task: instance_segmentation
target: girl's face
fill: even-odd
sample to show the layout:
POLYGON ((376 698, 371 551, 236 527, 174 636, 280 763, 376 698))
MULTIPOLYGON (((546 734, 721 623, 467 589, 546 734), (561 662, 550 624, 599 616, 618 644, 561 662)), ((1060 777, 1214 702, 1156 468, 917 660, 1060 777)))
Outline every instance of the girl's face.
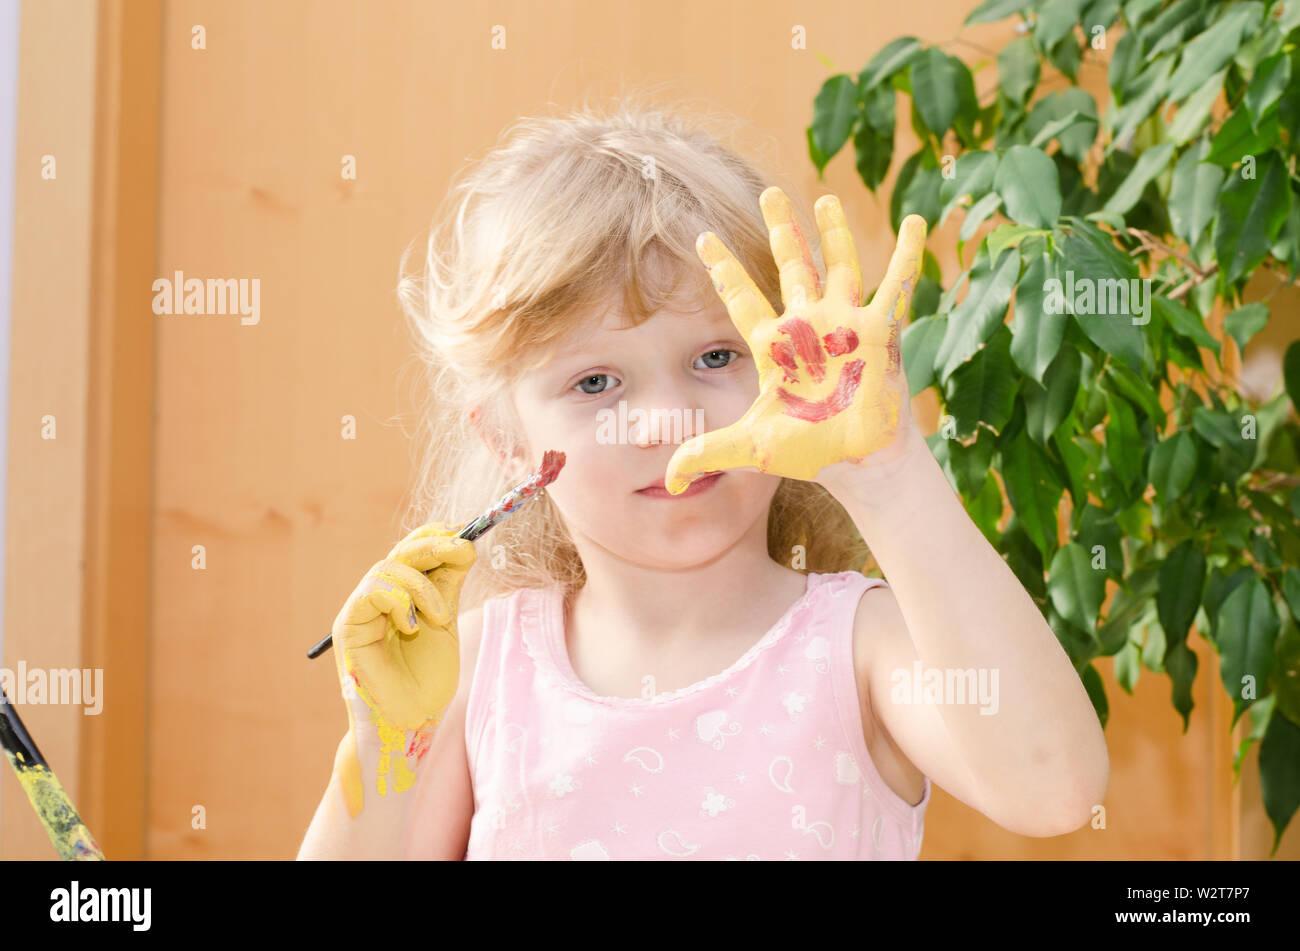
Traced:
POLYGON ((588 326, 559 345, 547 363, 520 380, 511 396, 523 428, 532 472, 545 450, 562 450, 568 459, 559 477, 546 491, 559 510, 581 554, 587 559, 591 542, 618 558, 656 570, 679 570, 713 560, 739 542, 762 519, 762 530, 755 533, 765 547, 767 513, 781 479, 752 470, 729 469, 674 498, 663 489, 668 462, 681 441, 737 421, 759 395, 758 372, 747 346, 717 297, 704 310, 695 310, 695 302, 681 297, 635 328, 626 328, 615 304, 605 308, 598 326, 588 326), (655 484, 659 493, 640 491, 655 484))

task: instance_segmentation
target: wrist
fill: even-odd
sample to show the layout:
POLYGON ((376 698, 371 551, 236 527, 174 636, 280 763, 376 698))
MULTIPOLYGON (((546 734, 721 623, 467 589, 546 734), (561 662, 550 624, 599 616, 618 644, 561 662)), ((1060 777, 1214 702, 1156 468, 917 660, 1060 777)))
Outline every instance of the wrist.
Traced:
POLYGON ((907 479, 908 474, 927 464, 938 464, 924 438, 916 427, 906 427, 889 447, 868 457, 861 463, 845 461, 823 468, 815 480, 838 499, 852 498, 862 503, 886 501, 892 486, 897 486, 907 479))

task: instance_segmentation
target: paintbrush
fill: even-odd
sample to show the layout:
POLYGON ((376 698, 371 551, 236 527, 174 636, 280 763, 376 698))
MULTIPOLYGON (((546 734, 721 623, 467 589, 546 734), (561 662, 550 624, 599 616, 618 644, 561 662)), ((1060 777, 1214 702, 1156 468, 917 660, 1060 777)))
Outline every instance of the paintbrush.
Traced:
POLYGON ((74 806, 27 731, 16 710, 0 687, 0 739, 7 758, 60 857, 65 860, 104 860, 104 855, 81 819, 74 806))
MULTIPOLYGON (((540 468, 522 481, 479 516, 467 523, 456 533, 455 537, 473 541, 537 496, 539 492, 555 480, 566 461, 565 453, 556 451, 545 451, 540 468)), ((332 631, 309 650, 307 656, 313 659, 322 654, 332 646, 332 631)))

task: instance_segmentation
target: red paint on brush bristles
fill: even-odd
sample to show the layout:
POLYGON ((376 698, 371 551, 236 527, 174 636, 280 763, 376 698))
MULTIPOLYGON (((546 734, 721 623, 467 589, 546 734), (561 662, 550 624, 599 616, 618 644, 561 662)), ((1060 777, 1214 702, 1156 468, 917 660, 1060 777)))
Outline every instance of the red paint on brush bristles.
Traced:
POLYGON ((563 452, 555 451, 545 451, 540 472, 541 479, 537 488, 543 488, 553 482, 565 464, 567 458, 563 452))

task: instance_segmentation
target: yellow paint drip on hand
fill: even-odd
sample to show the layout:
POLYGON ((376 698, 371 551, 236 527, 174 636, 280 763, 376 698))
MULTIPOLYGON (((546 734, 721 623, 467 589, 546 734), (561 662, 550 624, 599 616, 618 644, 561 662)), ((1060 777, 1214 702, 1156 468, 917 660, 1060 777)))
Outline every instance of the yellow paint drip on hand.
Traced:
MULTIPOLYGON (((366 705, 377 732, 380 745, 377 767, 376 787, 379 795, 386 796, 390 790, 398 793, 406 791, 414 785, 416 774, 411 770, 406 756, 407 744, 406 732, 390 723, 379 713, 373 700, 357 679, 353 679, 357 693, 366 705)), ((364 806, 364 784, 357 746, 355 712, 351 703, 347 705, 349 720, 349 730, 336 751, 334 771, 351 818, 355 819, 364 806)), ((344 661, 344 676, 353 677, 351 664, 344 661)))

